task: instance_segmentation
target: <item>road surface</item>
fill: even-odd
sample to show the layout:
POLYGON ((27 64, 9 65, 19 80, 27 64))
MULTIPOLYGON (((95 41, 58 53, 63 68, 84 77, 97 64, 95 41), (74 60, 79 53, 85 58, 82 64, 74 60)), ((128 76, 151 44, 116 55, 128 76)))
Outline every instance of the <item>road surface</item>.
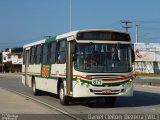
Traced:
MULTIPOLYGON (((149 114, 159 116, 160 112, 160 88, 156 87, 156 88, 147 87, 135 86, 134 95, 133 97, 119 97, 114 107, 110 107, 106 105, 104 101, 100 99, 99 100, 95 100, 90 102, 86 101, 75 101, 70 105, 66 106, 62 106, 59 102, 57 95, 46 93, 40 96, 34 96, 33 97, 31 88, 27 87, 22 85, 20 76, 8 76, 0 75, 0 88, 10 89, 16 91, 20 92, 26 95, 36 99, 44 102, 48 104, 66 112, 69 114, 71 114, 77 116, 78 118, 85 119, 92 119, 92 116, 90 115, 99 114, 149 114)), ((103 118, 104 120, 104 115, 103 118)))

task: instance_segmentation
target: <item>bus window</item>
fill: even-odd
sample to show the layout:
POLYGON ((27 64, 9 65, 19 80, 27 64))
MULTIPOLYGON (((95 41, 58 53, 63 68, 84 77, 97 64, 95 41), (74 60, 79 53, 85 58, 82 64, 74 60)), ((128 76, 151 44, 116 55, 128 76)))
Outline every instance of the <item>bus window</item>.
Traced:
POLYGON ((37 55, 37 46, 35 46, 34 55, 34 62, 36 65, 37 55))
POLYGON ((26 61, 26 51, 27 50, 23 49, 23 65, 25 65, 26 61))
POLYGON ((67 44, 66 40, 61 40, 59 43, 59 47, 58 45, 59 49, 58 47, 58 52, 57 55, 58 53, 57 58, 57 63, 60 64, 64 64, 66 61, 66 42, 67 44))
POLYGON ((36 61, 35 62, 36 64, 40 64, 41 62, 41 45, 39 45, 37 46, 36 55, 36 61))
POLYGON ((43 53, 42 57, 43 55, 42 62, 44 64, 48 63, 47 62, 47 56, 48 50, 48 46, 49 45, 45 44, 43 46, 43 53))
POLYGON ((48 48, 47 52, 48 50, 47 55, 47 63, 51 63, 51 43, 49 43, 47 47, 48 48))
POLYGON ((54 43, 51 43, 51 63, 54 64, 55 64, 56 60, 56 42, 52 42, 54 43))
POLYGON ((35 55, 34 56, 35 52, 35 47, 31 47, 30 56, 30 64, 34 64, 34 63, 35 57, 34 59, 35 55))

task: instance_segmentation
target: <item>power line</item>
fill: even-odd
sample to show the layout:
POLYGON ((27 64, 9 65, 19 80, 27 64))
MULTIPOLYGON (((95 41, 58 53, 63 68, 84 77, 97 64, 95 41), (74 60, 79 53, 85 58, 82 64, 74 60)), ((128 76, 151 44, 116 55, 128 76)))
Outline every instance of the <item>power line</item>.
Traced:
POLYGON ((155 30, 159 31, 160 29, 160 28, 154 27, 141 27, 142 29, 149 30, 155 30))
POLYGON ((160 21, 131 21, 133 22, 146 23, 160 23, 160 21))

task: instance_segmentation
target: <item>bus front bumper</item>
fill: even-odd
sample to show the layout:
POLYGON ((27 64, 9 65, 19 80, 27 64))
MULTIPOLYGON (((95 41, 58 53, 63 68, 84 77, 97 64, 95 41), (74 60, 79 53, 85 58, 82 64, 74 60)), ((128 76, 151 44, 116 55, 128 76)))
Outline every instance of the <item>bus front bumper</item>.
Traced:
POLYGON ((74 90, 73 95, 73 97, 102 97, 117 96, 133 96, 133 84, 132 82, 128 82, 128 83, 123 84, 119 86, 103 87, 98 86, 94 86, 86 84, 82 85, 80 84, 76 84, 73 89, 74 89, 73 92, 74 90))

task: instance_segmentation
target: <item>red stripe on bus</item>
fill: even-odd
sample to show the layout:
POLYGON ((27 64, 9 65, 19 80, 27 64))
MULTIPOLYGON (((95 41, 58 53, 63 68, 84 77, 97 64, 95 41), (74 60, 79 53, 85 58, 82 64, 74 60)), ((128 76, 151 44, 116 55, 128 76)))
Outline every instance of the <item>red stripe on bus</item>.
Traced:
POLYGON ((121 81, 132 78, 134 76, 129 76, 121 78, 109 79, 101 79, 104 81, 121 81))
POLYGON ((78 77, 83 79, 92 80, 92 78, 85 77, 78 75, 73 75, 74 77, 78 77))
POLYGON ((31 72, 27 72, 27 74, 39 74, 41 73, 31 72))

